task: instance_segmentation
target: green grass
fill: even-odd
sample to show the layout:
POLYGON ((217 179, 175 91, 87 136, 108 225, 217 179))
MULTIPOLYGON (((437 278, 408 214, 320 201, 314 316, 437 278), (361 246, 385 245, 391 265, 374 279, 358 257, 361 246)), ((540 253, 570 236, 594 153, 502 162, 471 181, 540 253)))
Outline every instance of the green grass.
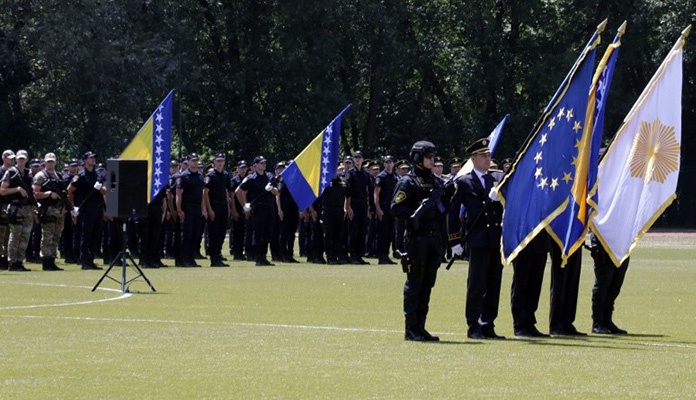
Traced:
MULTIPOLYGON (((615 315, 616 323, 630 331, 630 336, 597 336, 529 340, 513 339, 509 301, 512 268, 505 269, 497 331, 509 337, 506 341, 468 341, 464 313, 466 264, 458 261, 450 272, 441 269, 433 295, 427 328, 441 336, 442 343, 421 344, 403 341, 402 288, 404 277, 398 266, 329 266, 281 264, 275 267, 253 267, 249 262, 222 268, 144 270, 158 292, 153 294, 141 279, 131 283, 132 296, 114 301, 91 302, 120 297, 120 291, 91 290, 102 272, 82 271, 71 265, 63 272, 0 273, 0 398, 76 398, 94 399, 117 398, 410 398, 414 399, 513 398, 682 398, 695 397, 696 365, 696 237, 646 237, 635 251, 615 315)), ((576 327, 587 332, 590 328, 590 299, 593 276, 589 255, 585 253, 576 327)), ((541 330, 547 331, 549 272, 547 268, 538 319, 541 330)), ((100 287, 119 289, 119 284, 105 280, 100 287)), ((120 268, 111 275, 120 277, 120 268)))

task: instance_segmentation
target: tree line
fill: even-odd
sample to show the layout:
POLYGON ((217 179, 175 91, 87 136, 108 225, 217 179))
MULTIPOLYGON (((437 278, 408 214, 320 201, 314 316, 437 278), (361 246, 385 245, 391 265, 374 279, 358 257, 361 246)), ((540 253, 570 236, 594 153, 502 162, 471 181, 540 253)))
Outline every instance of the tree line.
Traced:
MULTIPOLYGON (((389 152, 400 158, 406 155, 412 141, 425 138, 437 144, 443 157, 462 156, 467 143, 488 134, 505 114, 511 115, 496 157, 513 157, 598 23, 609 18, 600 51, 610 42, 622 21, 629 21, 609 98, 604 139, 608 141, 685 26, 695 18, 696 8, 692 1, 626 0, 607 1, 567 0, 316 0, 307 3, 276 0, 225 1, 191 0, 108 1, 104 0, 0 0, 0 142, 3 148, 27 148, 39 155, 52 150, 64 159, 92 149, 105 158, 119 154, 170 88, 177 90, 173 155, 194 151, 207 155, 224 150, 232 159, 262 154, 273 161, 295 156, 349 102, 354 106, 344 119, 341 145, 345 154, 354 149, 365 149, 369 158, 389 152)), ((685 50, 683 109, 683 163, 689 163, 696 148, 693 132, 696 102, 693 86, 695 67, 688 40, 685 50)))

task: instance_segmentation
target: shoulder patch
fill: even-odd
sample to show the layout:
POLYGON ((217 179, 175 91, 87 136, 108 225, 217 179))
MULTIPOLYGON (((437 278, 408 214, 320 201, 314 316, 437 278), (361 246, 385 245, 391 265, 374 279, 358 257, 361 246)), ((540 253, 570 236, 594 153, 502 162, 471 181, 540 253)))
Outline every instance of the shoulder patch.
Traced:
POLYGON ((399 203, 405 200, 407 196, 405 192, 400 190, 396 194, 394 200, 395 203, 399 203))

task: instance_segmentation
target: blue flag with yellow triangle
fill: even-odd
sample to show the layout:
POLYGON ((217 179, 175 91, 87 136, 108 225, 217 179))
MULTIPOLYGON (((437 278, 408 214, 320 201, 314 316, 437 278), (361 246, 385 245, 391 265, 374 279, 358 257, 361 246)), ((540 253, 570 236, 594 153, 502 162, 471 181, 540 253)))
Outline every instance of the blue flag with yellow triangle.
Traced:
POLYGON ((316 200, 330 183, 335 174, 338 162, 341 125, 342 116, 351 107, 350 103, 334 118, 322 132, 313 139, 310 143, 281 174, 283 180, 300 210, 306 210, 316 200))
POLYGON ((118 158, 123 159, 146 160, 148 164, 147 189, 147 198, 150 203, 165 186, 169 179, 169 168, 171 153, 173 98, 174 90, 171 90, 165 98, 146 121, 132 140, 118 158))

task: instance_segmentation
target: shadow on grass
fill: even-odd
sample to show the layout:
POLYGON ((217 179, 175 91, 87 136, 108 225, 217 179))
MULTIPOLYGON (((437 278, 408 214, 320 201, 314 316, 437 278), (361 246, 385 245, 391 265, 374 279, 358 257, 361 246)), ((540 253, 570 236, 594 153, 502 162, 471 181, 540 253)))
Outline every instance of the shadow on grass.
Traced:
POLYGON ((473 341, 465 340, 467 341, 447 340, 441 340, 438 342, 432 342, 430 343, 436 344, 457 345, 480 345, 485 343, 482 341, 473 341))

